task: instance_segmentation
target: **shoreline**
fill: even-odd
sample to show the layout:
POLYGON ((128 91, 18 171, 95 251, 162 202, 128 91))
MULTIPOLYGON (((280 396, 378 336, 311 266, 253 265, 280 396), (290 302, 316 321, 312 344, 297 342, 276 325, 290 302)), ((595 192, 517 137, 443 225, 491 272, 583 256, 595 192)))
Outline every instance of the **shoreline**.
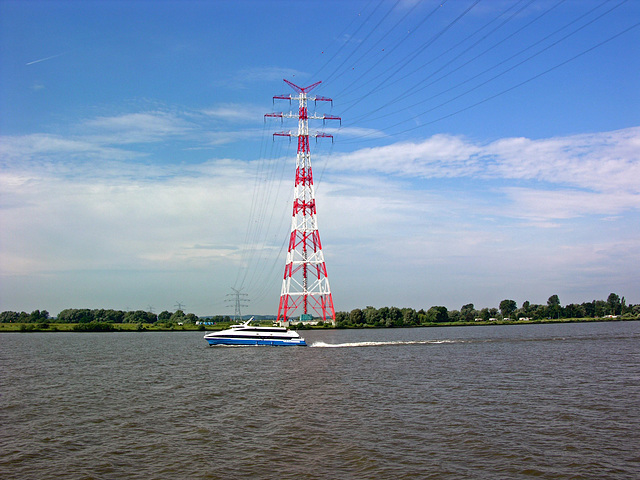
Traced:
MULTIPOLYGON (((47 322, 49 323, 8 323, 0 324, 0 333, 54 333, 58 332, 75 333, 97 332, 104 333, 133 332, 200 332, 221 330, 228 328, 229 324, 214 325, 204 329, 202 325, 180 325, 170 326, 150 324, 100 323, 96 324, 62 323, 47 322)), ((413 328, 451 327, 485 326, 500 325, 521 325, 544 324, 600 322, 615 322, 638 321, 640 318, 600 318, 593 318, 545 319, 521 321, 496 321, 427 323, 413 326, 393 327, 386 327, 369 325, 332 327, 320 326, 306 326, 299 329, 291 328, 295 330, 339 330, 413 328)))

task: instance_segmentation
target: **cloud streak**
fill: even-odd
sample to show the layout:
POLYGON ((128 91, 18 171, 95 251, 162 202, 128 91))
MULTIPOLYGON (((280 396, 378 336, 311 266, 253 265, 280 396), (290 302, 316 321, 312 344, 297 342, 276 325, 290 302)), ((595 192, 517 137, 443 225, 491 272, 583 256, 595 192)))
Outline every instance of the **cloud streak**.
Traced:
POLYGON ((133 113, 116 116, 100 117, 86 121, 84 127, 92 134, 92 138, 104 143, 122 144, 139 143, 146 143, 162 141, 166 141, 167 137, 181 137, 185 136, 194 130, 196 126, 184 119, 170 113, 157 111, 153 112, 133 113))
POLYGON ((263 118, 263 116, 266 112, 260 107, 249 105, 229 103, 225 104, 221 104, 204 110, 202 113, 206 115, 222 121, 241 122, 247 122, 256 123, 263 118))
POLYGON ((43 58, 26 63, 25 65, 28 66, 46 61, 57 58, 66 54, 66 52, 62 53, 43 58))

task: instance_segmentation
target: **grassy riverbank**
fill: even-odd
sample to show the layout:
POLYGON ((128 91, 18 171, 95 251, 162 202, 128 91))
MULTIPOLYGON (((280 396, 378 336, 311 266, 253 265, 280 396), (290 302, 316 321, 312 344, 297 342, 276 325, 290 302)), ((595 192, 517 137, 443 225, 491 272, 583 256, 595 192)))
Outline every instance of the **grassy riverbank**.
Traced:
MULTIPOLYGON (((178 332, 191 331, 220 330, 228 328, 228 324, 223 323, 211 326, 207 326, 188 324, 182 325, 160 324, 105 323, 90 322, 85 324, 71 323, 0 323, 0 333, 7 332, 116 332, 146 332, 173 331, 178 332)), ((432 327, 455 327, 497 325, 516 325, 550 323, 602 322, 607 321, 629 321, 638 320, 638 318, 571 318, 567 319, 547 319, 522 321, 460 322, 427 323, 407 328, 432 327)), ((322 326, 306 326, 302 329, 326 329, 332 327, 322 326)), ((368 325, 363 325, 358 327, 340 327, 344 328, 389 328, 387 327, 376 327, 368 325)))
MULTIPOLYGON (((204 328, 191 324, 178 326, 176 325, 152 324, 110 324, 89 322, 85 324, 71 323, 6 323, 0 324, 0 333, 5 332, 80 332, 84 331, 123 332, 128 332, 137 331, 141 332, 152 331, 204 331, 204 328)), ((209 330, 225 328, 222 326, 213 326, 209 330)))

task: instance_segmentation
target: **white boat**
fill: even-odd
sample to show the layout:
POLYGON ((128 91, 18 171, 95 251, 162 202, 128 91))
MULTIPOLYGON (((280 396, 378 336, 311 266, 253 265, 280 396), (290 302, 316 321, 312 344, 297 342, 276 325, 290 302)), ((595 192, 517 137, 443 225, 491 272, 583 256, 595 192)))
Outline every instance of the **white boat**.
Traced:
POLYGON ((228 329, 220 331, 211 332, 204 335, 204 339, 208 342, 210 346, 217 345, 248 345, 252 346, 257 345, 282 346, 307 346, 305 340, 296 332, 283 327, 274 326, 270 327, 250 326, 250 323, 253 319, 253 317, 244 323, 239 325, 233 325, 228 329))

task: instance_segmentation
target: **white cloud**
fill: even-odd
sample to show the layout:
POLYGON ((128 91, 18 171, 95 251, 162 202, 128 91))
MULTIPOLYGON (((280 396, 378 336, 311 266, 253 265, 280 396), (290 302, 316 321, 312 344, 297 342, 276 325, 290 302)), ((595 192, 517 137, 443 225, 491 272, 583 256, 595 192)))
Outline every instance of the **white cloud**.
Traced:
MULTIPOLYGON (((638 285, 631 263, 640 253, 637 216, 640 203, 636 182, 630 181, 638 167, 637 146, 638 129, 544 140, 506 139, 484 145, 455 136, 438 135, 421 142, 403 143, 314 159, 314 166, 328 163, 317 192, 319 222, 329 273, 340 310, 381 303, 422 307, 453 302, 496 304, 513 289, 535 302, 532 292, 545 288, 544 294, 584 294, 616 278, 625 285, 638 285)), ((196 296, 224 295, 242 267, 248 266, 248 277, 277 297, 283 264, 278 254, 290 225, 294 150, 285 160, 274 156, 250 162, 231 159, 210 160, 193 165, 131 162, 132 152, 108 147, 91 137, 67 137, 45 134, 3 138, 0 147, 5 167, 0 174, 1 203, 0 266, 6 285, 15 285, 12 295, 45 295, 28 289, 41 284, 46 292, 55 291, 62 277, 78 293, 98 283, 115 298, 128 298, 134 290, 159 298, 146 283, 166 296, 167 283, 178 289, 188 285, 196 296), (75 162, 75 157, 102 161, 75 162)), ((105 117, 93 123, 117 133, 136 118, 148 121, 149 138, 175 124, 168 116, 165 123, 144 117, 105 117)), ((251 306, 273 313, 277 300, 267 299, 251 306)))
POLYGON ((0 158, 5 161, 16 161, 21 162, 28 158, 37 161, 45 161, 62 157, 67 159, 79 157, 92 158, 125 159, 130 159, 141 154, 107 146, 85 137, 66 137, 58 135, 44 134, 32 134, 17 136, 6 136, 0 137, 0 158))
POLYGON ((507 207, 511 216, 541 221, 568 219, 590 215, 618 215, 626 210, 640 208, 640 195, 626 192, 593 192, 574 190, 549 190, 514 187, 503 189, 511 204, 507 207))
POLYGON ((640 192, 640 185, 636 180, 640 175, 640 128, 636 127, 618 131, 538 140, 515 138, 499 140, 487 146, 483 151, 484 155, 495 158, 495 164, 489 164, 486 173, 506 178, 539 180, 556 184, 562 184, 599 191, 619 191, 640 192))
POLYGON ((374 129, 358 127, 329 127, 321 129, 323 131, 332 134, 337 138, 348 137, 359 137, 378 138, 387 137, 387 135, 382 131, 374 129))
POLYGON ((269 113, 262 108, 257 106, 240 104, 229 103, 219 105, 203 110, 202 113, 208 116, 225 121, 238 122, 246 122, 257 123, 262 122, 265 113, 269 113))
POLYGON ((230 144, 236 142, 250 140, 258 138, 263 134, 262 130, 250 129, 242 129, 244 130, 228 131, 230 130, 220 131, 209 131, 202 134, 201 138, 205 141, 207 145, 213 146, 230 144))
POLYGON ((480 148, 466 142, 461 138, 447 135, 436 135, 426 140, 418 143, 414 142, 405 142, 393 144, 387 146, 362 149, 348 154, 335 155, 331 162, 332 168, 344 170, 371 171, 408 177, 421 177, 425 178, 457 176, 465 176, 478 172, 477 162, 474 157, 479 152, 480 148))
POLYGON ((438 179, 443 178, 477 179, 484 185, 491 184, 491 192, 504 194, 512 203, 503 208, 503 214, 516 217, 536 218, 540 221, 563 219, 592 214, 617 214, 626 210, 637 210, 640 206, 640 134, 640 127, 611 132, 536 140, 521 138, 502 139, 486 145, 469 142, 460 136, 436 135, 421 142, 404 142, 382 147, 361 149, 351 153, 335 155, 327 163, 333 171, 374 172, 406 178, 438 179), (535 186, 518 187, 502 185, 510 180, 535 182, 535 186))
POLYGON ((237 227, 235 220, 248 208, 244 201, 242 177, 237 175, 237 169, 229 168, 222 162, 221 166, 210 165, 211 173, 207 174, 185 171, 179 176, 173 168, 165 170, 166 178, 152 179, 137 175, 138 167, 129 168, 120 163, 112 164, 113 174, 97 178, 79 169, 71 179, 67 175, 67 167, 45 171, 33 169, 12 175, 1 175, 0 180, 7 199, 11 199, 11 208, 3 208, 2 259, 3 271, 15 274, 44 273, 61 270, 114 268, 151 269, 175 268, 177 264, 194 266, 196 262, 222 260, 227 252, 226 248, 202 250, 194 247, 202 243, 231 244, 238 240, 232 233, 237 227), (239 199, 231 204, 226 201, 229 197, 239 199))
POLYGON ((85 122, 85 126, 97 141, 113 144, 144 143, 165 140, 169 136, 183 136, 193 130, 195 126, 174 114, 163 112, 145 112, 141 113, 132 113, 115 116, 94 118, 85 122))
POLYGON ((549 181, 553 183, 566 183, 581 187, 598 189, 622 187, 636 189, 638 183, 632 181, 640 168, 640 127, 610 132, 537 140, 522 138, 509 138, 496 141, 487 145, 470 142, 462 137, 447 135, 436 135, 420 142, 401 142, 382 147, 367 148, 340 155, 335 155, 334 168, 346 170, 374 170, 381 173, 434 178, 455 176, 462 177, 479 174, 485 177, 493 177, 549 181))

